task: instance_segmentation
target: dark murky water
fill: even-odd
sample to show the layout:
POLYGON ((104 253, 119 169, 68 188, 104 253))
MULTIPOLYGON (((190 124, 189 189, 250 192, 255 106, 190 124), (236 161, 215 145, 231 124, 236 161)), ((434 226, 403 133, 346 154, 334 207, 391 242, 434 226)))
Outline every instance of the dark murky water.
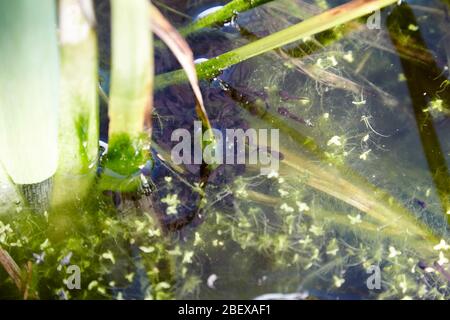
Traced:
MULTIPOLYGON (((229 68, 215 81, 201 83, 213 126, 220 128, 247 127, 265 128, 278 127, 274 117, 283 123, 281 135, 281 148, 288 151, 301 168, 303 161, 311 162, 333 182, 333 172, 328 172, 327 164, 305 154, 305 136, 313 140, 324 157, 345 166, 336 175, 354 182, 350 171, 393 196, 414 215, 433 227, 444 239, 447 233, 445 194, 448 190, 449 132, 448 110, 438 108, 448 97, 448 89, 442 89, 448 76, 448 45, 445 39, 448 28, 448 17, 442 4, 416 1, 402 11, 385 10, 382 14, 382 27, 378 30, 363 30, 323 48, 319 46, 306 55, 303 47, 298 43, 229 68), (408 26, 403 49, 394 31, 397 24, 408 26), (256 108, 264 108, 270 117, 259 118, 256 108), (423 50, 419 58, 415 48, 423 50)), ((189 269, 196 269, 203 285, 187 297, 216 298, 249 298, 270 292, 309 292, 313 297, 335 299, 418 296, 420 285, 411 270, 393 270, 397 264, 411 264, 414 259, 404 252, 397 257, 395 250, 409 241, 407 236, 400 236, 400 245, 387 245, 383 229, 391 224, 401 224, 402 219, 378 226, 378 231, 370 235, 357 228, 345 231, 342 224, 357 226, 371 217, 348 205, 350 201, 338 201, 301 180, 315 172, 295 172, 291 167, 277 178, 269 179, 255 175, 254 171, 222 167, 212 174, 204 222, 186 235, 199 234, 213 246, 198 250, 193 246, 197 259, 189 269), (382 269, 384 290, 370 291, 366 285, 368 264, 380 265, 382 269), (326 216, 338 214, 345 222, 330 222, 326 216), (218 276, 214 288, 208 287, 206 279, 218 276)), ((188 37, 196 58, 209 58, 289 25, 321 9, 313 5, 302 10, 296 2, 281 1, 235 16, 234 27, 213 28, 188 37)), ((158 114, 172 118, 176 125, 190 128, 193 119, 178 120, 187 108, 193 117, 193 104, 187 86, 175 86, 157 94, 156 106, 158 114)), ((193 15, 209 5, 202 3, 185 7, 177 7, 179 11, 193 15)), ((173 124, 166 131, 155 128, 155 139, 165 144, 173 124)), ((159 72, 171 71, 173 66, 166 58, 162 59, 159 72)), ((186 19, 170 15, 173 22, 182 26, 186 19)))

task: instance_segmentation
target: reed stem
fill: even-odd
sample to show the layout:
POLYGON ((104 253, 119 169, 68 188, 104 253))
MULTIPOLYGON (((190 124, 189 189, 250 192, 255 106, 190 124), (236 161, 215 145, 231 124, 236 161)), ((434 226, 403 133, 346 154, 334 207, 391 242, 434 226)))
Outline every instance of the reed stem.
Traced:
MULTIPOLYGON (((302 183, 344 202, 357 209, 379 222, 381 226, 397 226, 401 229, 407 231, 411 238, 428 244, 439 243, 438 235, 429 227, 420 221, 393 197, 383 190, 374 186, 362 176, 349 167, 334 161, 326 155, 311 137, 304 136, 294 128, 287 125, 283 119, 264 110, 255 103, 248 103, 244 101, 240 104, 246 108, 251 109, 252 113, 271 126, 277 128, 299 146, 299 152, 293 152, 285 148, 280 148, 283 159, 280 163, 280 173, 294 184, 302 177, 302 183)), ((240 95, 233 87, 227 86, 227 92, 234 95, 240 95)))
POLYGON ((39 183, 53 176, 57 168, 58 156, 57 140, 58 124, 59 67, 56 23, 56 5, 54 0, 19 0, 15 1, 5 0, 0 0, 0 140, 1 160, 8 174, 15 183, 23 185, 39 183))
MULTIPOLYGON (((109 111, 109 149, 106 161, 106 168, 121 176, 128 177, 132 180, 118 188, 122 190, 134 190, 140 183, 140 177, 135 175, 139 168, 144 165, 150 158, 151 113, 152 107, 153 65, 152 40, 149 17, 150 3, 146 0, 136 0, 132 1, 112 0, 112 60, 111 85, 109 111)), ((111 185, 114 189, 115 180, 111 175, 103 177, 102 182, 111 185)))
POLYGON ((58 46, 56 24, 56 2, 52 0, 35 1, 31 0, 20 0, 14 1, 0 0, 0 148, 1 152, 0 157, 7 174, 18 187, 23 197, 34 210, 46 211, 51 191, 51 180, 56 171, 58 163, 58 141, 59 69, 58 46), (45 190, 45 193, 37 193, 29 197, 33 190, 45 190))
POLYGON ((98 80, 97 55, 97 44, 96 35, 90 20, 89 16, 93 17, 93 4, 91 0, 61 0, 59 4, 60 20, 61 88, 61 97, 59 127, 59 163, 57 172, 55 176, 53 202, 55 204, 83 198, 89 190, 95 177, 96 165, 98 158, 99 118, 97 87, 98 80))
POLYGON ((195 32, 203 28, 212 26, 217 25, 222 25, 230 20, 239 13, 246 11, 264 4, 274 0, 233 0, 228 3, 218 10, 211 13, 201 18, 196 20, 187 26, 183 28, 178 32, 184 36, 185 36, 195 32))

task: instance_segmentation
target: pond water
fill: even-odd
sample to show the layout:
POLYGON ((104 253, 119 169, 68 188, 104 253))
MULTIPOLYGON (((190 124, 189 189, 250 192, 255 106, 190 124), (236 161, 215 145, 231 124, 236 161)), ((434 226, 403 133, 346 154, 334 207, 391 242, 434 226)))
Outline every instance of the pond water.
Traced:
MULTIPOLYGON (((176 142, 171 141, 172 131, 183 128, 193 133, 196 117, 194 97, 188 83, 159 87, 156 75, 153 123, 153 155, 158 160, 149 174, 151 195, 122 194, 94 191, 88 199, 67 207, 53 209, 43 215, 30 217, 27 207, 19 203, 0 218, 0 242, 17 262, 32 274, 29 286, 42 298, 101 298, 252 299, 268 294, 287 299, 449 299, 449 264, 450 164, 450 85, 449 7, 442 1, 420 0, 382 10, 380 28, 371 29, 361 20, 231 66, 214 79, 203 79, 200 83, 207 111, 213 127, 223 132, 227 129, 279 129, 279 170, 263 175, 258 165, 230 164, 206 168, 201 165, 174 165, 169 155, 176 142), (69 264, 80 265, 83 290, 68 290, 63 282, 69 275, 64 272, 69 264)), ((235 15, 231 22, 185 35, 197 59, 210 59, 279 30, 346 1, 280 0, 235 15)), ((206 10, 223 5, 225 1, 183 1, 159 0, 153 2, 176 28, 181 29, 206 10)), ((108 93, 109 65, 109 9, 105 1, 98 1, 96 8, 99 21, 101 86, 108 93)), ((155 39, 155 66, 157 75, 178 69, 179 65, 166 47, 155 39)), ((1 270, 0 297, 15 298, 14 285, 1 270)), ((107 104, 101 102, 101 140, 107 141, 107 104)), ((12 202, 5 192, 0 205, 12 202)))

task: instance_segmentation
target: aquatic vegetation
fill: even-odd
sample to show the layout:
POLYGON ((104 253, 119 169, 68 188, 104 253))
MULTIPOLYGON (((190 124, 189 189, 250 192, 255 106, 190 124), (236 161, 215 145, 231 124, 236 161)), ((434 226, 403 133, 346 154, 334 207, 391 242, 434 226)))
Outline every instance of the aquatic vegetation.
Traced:
MULTIPOLYGON (((3 219, 0 228, 0 243, 19 264, 22 270, 21 277, 22 285, 16 290, 10 281, 2 282, 1 297, 6 298, 19 298, 27 293, 29 298, 50 298, 71 299, 136 298, 166 299, 171 297, 170 285, 157 285, 170 279, 171 260, 166 248, 166 241, 159 231, 156 221, 147 213, 143 214, 129 209, 125 218, 117 219, 114 206, 104 205, 101 209, 87 205, 77 212, 61 209, 56 213, 40 216, 25 214, 13 216, 3 219), (74 265, 80 268, 82 290, 70 290, 66 285, 72 273, 69 268, 74 265), (22 263, 32 267, 22 269, 22 263)), ((92 198, 98 201, 102 199, 92 198)))
MULTIPOLYGON (((200 78, 212 78, 231 65, 235 64, 301 39, 306 38, 339 25, 368 14, 376 10, 395 2, 395 0, 389 0, 359 1, 355 0, 343 5, 320 14, 287 28, 247 45, 226 53, 209 61, 204 62, 198 65, 197 71, 200 78)), ((165 79, 159 79, 161 87, 183 81, 182 74, 178 73, 164 75, 165 79)))
MULTIPOLYGON (((102 1, 112 6, 105 23, 99 15, 99 5, 89 1, 61 0, 59 4, 60 54, 53 62, 55 80, 38 83, 47 89, 59 84, 48 103, 58 104, 61 119, 45 118, 60 131, 52 137, 60 148, 42 156, 59 156, 58 164, 39 179, 27 182, 32 188, 22 188, 7 163, 13 159, 0 154, 0 297, 26 299, 180 299, 192 298, 369 299, 450 299, 448 204, 450 180, 448 176, 448 70, 443 39, 448 34, 441 8, 430 6, 423 17, 416 21, 413 6, 389 0, 355 0, 334 8, 335 1, 230 1, 226 6, 196 20, 186 19, 188 4, 170 4, 141 0, 130 3, 118 0, 102 1), (248 151, 272 150, 280 159, 280 170, 261 172, 262 165, 251 162, 210 166, 203 162, 178 166, 171 157, 171 133, 178 128, 188 130, 203 129, 279 129, 281 146, 246 143, 248 151), (185 35, 216 33, 223 36, 206 45, 219 46, 224 54, 194 65, 200 43, 187 44, 156 7, 185 20, 178 32, 185 35), (366 26, 367 16, 384 7, 381 30, 371 29, 366 26), (38 188, 53 201, 37 207, 21 198, 33 199, 38 188), (109 60, 98 47, 111 49, 111 61, 97 68, 97 60, 109 60), (107 24, 106 43, 95 35, 107 24), (163 54, 162 41, 174 52, 174 57, 163 54), (99 127, 106 141, 98 148, 99 127), (153 47, 152 31, 162 42, 153 47), (164 72, 154 77, 154 67, 164 72), (103 107, 99 119, 99 96, 103 107), (184 70, 174 71, 180 64, 184 70)), ((33 68, 24 65, 15 69, 5 62, 12 59, 0 50, 0 68, 9 68, 23 78, 33 78, 33 68)), ((0 89, 0 114, 15 97, 0 89)), ((0 141, 16 152, 6 139, 11 132, 0 128, 0 141)), ((10 121, 33 121, 22 113, 10 121)), ((25 89, 38 90, 39 84, 26 82, 25 89)), ((0 10, 0 25, 11 26, 0 10)), ((6 46, 3 39, 8 33, 0 31, 0 47, 6 46)), ((48 34, 55 36, 55 29, 47 27, 48 34)), ((51 50, 59 49, 52 37, 51 50)))
POLYGON ((233 19, 234 16, 239 12, 243 12, 264 4, 272 0, 257 0, 253 1, 239 0, 234 0, 221 7, 215 7, 218 9, 213 12, 211 12, 199 18, 191 24, 184 28, 180 30, 180 33, 185 36, 186 35, 202 29, 206 27, 217 25, 222 25, 227 22, 233 19))
MULTIPOLYGON (((381 154, 386 147, 378 141, 391 138, 392 132, 379 129, 372 114, 373 98, 340 95, 335 91, 307 91, 308 101, 322 101, 320 111, 300 106, 298 97, 305 97, 304 86, 290 86, 294 93, 280 95, 278 91, 271 89, 287 77, 287 72, 277 72, 279 77, 260 69, 260 65, 275 65, 272 70, 283 69, 273 58, 262 58, 249 64, 254 68, 241 79, 228 76, 230 83, 243 81, 254 90, 264 90, 269 97, 262 103, 232 84, 225 84, 224 89, 250 112, 250 120, 255 116, 271 126, 278 127, 295 142, 280 150, 287 168, 270 177, 280 184, 270 185, 261 177, 238 179, 235 186, 229 192, 234 195, 234 214, 216 210, 191 240, 198 245, 197 239, 215 239, 205 246, 199 258, 221 255, 237 257, 226 264, 237 271, 233 278, 226 276, 227 284, 222 282, 221 292, 212 293, 205 288, 205 296, 225 297, 241 280, 260 285, 266 281, 273 281, 269 286, 273 291, 286 292, 305 290, 316 296, 329 299, 350 297, 337 290, 346 287, 346 279, 355 279, 355 272, 360 274, 361 287, 365 285, 363 276, 372 265, 380 266, 383 277, 383 293, 362 287, 357 298, 413 298, 448 299, 448 274, 439 267, 439 262, 446 264, 446 254, 437 243, 446 242, 435 235, 436 229, 445 239, 448 233, 445 220, 445 211, 439 210, 440 198, 430 197, 430 181, 419 177, 420 171, 408 171, 428 203, 415 208, 405 208, 390 196, 353 176, 349 168, 343 170, 342 164, 350 163, 358 169, 363 161, 387 168, 393 165, 385 162, 379 163, 381 154), (289 123, 279 117, 277 105, 284 103, 283 109, 289 108, 286 104, 286 97, 293 97, 291 111, 315 124, 311 129, 289 123), (418 208, 428 207, 434 200, 437 205, 436 214, 427 210, 425 219, 433 228, 417 221, 418 208), (308 185, 337 198, 360 210, 343 207, 324 195, 306 187, 308 185), (335 105, 346 105, 349 113, 357 113, 356 119, 328 108, 326 104, 335 105), (323 164, 303 158, 306 150, 323 160, 323 164), (250 261, 264 261, 265 266, 259 265, 255 276, 250 261), (299 274, 300 288, 291 279, 291 274, 299 274), (310 245, 308 252, 300 251, 299 245, 310 245), (359 185, 347 190, 346 183, 359 185), (237 260, 242 261, 240 271, 235 265, 237 260), (212 252, 224 246, 222 254, 212 252), (347 182, 340 183, 341 173, 347 182), (318 154, 318 146, 326 152, 318 154), (320 279, 325 287, 320 291, 320 279), (302 151, 293 152, 299 145, 302 151), (285 287, 280 279, 286 279, 285 287), (263 190, 261 194, 252 189, 263 190), (339 104, 339 99, 348 102, 339 104), (298 267, 289 269, 294 263, 298 267), (354 126, 360 120, 360 125, 354 126)), ((222 274, 226 275, 225 267, 215 264, 213 271, 218 285, 222 274)), ((372 174, 365 174, 380 183, 383 178, 378 169, 372 174)), ((411 188, 411 202, 418 203, 411 188)), ((219 197, 212 193, 212 204, 219 197)), ((235 70, 239 78, 244 72, 235 70)), ((408 186, 400 191, 408 193, 408 186)))

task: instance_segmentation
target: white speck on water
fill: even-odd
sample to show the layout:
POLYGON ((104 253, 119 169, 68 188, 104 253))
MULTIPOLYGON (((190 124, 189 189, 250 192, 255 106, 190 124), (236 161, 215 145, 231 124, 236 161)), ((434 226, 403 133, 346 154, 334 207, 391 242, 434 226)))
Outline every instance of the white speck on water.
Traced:
POLYGON ((219 277, 215 274, 211 274, 208 278, 207 280, 207 284, 209 288, 214 289, 215 289, 215 283, 218 278, 219 277))
POLYGON ((204 58, 198 58, 193 61, 195 62, 193 63, 198 64, 208 61, 210 59, 204 58))
POLYGON ((341 138, 338 136, 333 136, 327 143, 328 146, 334 145, 336 146, 340 146, 342 145, 341 138))
POLYGON ((209 15, 223 8, 223 6, 216 6, 209 8, 203 11, 197 15, 194 19, 194 21, 196 21, 209 15))

